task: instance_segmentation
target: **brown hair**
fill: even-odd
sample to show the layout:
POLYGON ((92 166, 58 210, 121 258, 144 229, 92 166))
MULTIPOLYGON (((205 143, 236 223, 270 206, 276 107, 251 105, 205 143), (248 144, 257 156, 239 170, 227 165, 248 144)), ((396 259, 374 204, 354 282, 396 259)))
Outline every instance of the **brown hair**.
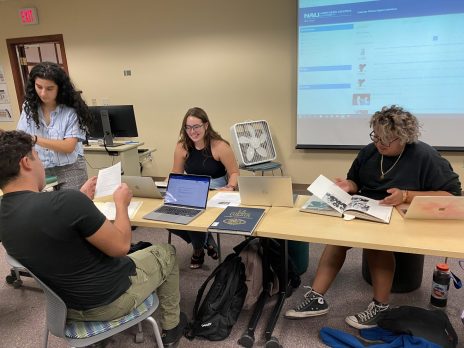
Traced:
POLYGON ((200 119, 203 124, 208 124, 208 127, 205 127, 205 132, 204 139, 205 145, 204 149, 205 151, 209 149, 211 144, 211 140, 218 140, 223 141, 229 144, 226 140, 223 139, 219 133, 214 130, 206 112, 201 108, 197 107, 193 107, 188 110, 185 115, 183 119, 182 124, 180 131, 180 135, 178 143, 181 143, 183 148, 189 153, 189 149, 194 149, 194 144, 188 135, 185 129, 187 119, 190 115, 199 119, 200 119))

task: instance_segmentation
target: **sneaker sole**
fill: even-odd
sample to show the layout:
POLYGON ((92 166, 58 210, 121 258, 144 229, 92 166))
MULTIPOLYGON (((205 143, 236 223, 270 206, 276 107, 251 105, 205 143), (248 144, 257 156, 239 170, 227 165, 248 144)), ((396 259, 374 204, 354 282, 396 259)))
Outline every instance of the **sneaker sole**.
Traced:
POLYGON ((376 327, 379 325, 375 324, 361 324, 353 321, 348 318, 345 318, 345 323, 352 327, 356 328, 357 329, 366 329, 376 327))
POLYGON ((329 309, 325 309, 323 310, 310 312, 310 313, 295 312, 290 315, 284 314, 284 317, 287 319, 295 320, 318 316, 324 315, 328 313, 329 309))

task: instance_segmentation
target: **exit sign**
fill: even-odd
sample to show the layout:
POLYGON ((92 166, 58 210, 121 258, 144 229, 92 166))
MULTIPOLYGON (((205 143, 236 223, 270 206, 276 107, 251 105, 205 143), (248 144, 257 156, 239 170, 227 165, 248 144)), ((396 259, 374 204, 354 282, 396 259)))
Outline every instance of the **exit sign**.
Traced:
POLYGON ((38 24, 38 17, 36 8, 23 8, 19 10, 19 11, 21 23, 26 25, 33 24, 38 24))

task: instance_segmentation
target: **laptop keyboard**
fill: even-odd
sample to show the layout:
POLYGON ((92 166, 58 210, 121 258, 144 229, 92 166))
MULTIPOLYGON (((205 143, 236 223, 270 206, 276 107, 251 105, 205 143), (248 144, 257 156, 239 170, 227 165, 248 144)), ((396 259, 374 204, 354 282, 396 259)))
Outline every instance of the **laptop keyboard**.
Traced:
POLYGON ((160 213, 174 215, 178 215, 183 216, 192 217, 196 215, 202 211, 203 210, 189 208, 177 207, 167 206, 165 205, 161 207, 155 212, 160 213))

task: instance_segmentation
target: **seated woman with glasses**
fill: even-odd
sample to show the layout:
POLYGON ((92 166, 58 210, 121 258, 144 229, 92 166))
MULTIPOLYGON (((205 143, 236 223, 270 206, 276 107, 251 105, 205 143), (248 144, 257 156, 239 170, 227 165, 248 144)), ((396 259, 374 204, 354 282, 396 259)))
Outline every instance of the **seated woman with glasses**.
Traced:
MULTIPOLYGON (((211 176, 211 188, 220 190, 233 191, 237 186, 237 179, 239 174, 239 170, 232 150, 228 142, 221 137, 213 128, 205 111, 197 106, 188 110, 183 119, 180 133, 180 137, 175 149, 174 156, 173 173, 182 173, 211 176)), ((204 262, 204 248, 206 248, 208 255, 214 259, 218 259, 218 248, 211 233, 195 232, 189 231, 171 230, 172 233, 178 235, 193 246, 193 253, 190 268, 195 269, 201 267, 204 262)))
MULTIPOLYGON (((369 126, 374 130, 369 134, 372 142, 360 150, 349 171, 346 179, 337 179, 336 184, 350 194, 359 194, 378 200, 383 204, 395 206, 410 201, 417 195, 461 195, 461 186, 458 175, 453 170, 449 162, 445 159, 432 147, 418 140, 419 134, 419 124, 417 118, 410 113, 397 106, 383 108, 372 116, 369 126)), ((395 270, 395 261, 393 252, 377 250, 365 250, 373 286, 373 298, 366 310, 346 318, 346 323, 358 329, 375 327, 380 314, 389 308, 389 298, 395 270)), ((328 313, 328 306, 324 296, 344 263, 348 247, 327 245, 323 251, 313 283, 302 302, 293 309, 286 311, 286 318, 298 319, 328 313)))

